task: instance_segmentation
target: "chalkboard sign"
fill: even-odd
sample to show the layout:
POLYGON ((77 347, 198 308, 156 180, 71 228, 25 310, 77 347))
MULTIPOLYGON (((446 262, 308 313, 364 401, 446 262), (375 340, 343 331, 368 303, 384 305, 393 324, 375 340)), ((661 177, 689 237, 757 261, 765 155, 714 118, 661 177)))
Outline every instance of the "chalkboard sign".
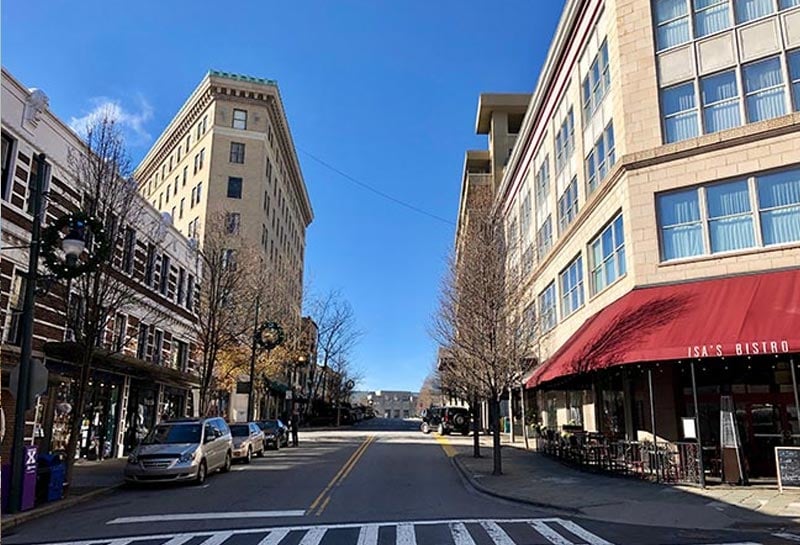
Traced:
POLYGON ((779 490, 782 492, 783 487, 800 487, 800 447, 775 447, 776 464, 779 490))

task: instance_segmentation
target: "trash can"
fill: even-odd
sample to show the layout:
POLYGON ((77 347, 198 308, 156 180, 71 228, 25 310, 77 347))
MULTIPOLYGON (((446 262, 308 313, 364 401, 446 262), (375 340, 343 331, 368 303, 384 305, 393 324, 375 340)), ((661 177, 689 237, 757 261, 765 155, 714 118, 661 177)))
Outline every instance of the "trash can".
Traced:
POLYGON ((37 472, 37 446, 26 446, 24 449, 24 458, 22 482, 22 487, 20 511, 28 510, 34 507, 36 496, 37 472))

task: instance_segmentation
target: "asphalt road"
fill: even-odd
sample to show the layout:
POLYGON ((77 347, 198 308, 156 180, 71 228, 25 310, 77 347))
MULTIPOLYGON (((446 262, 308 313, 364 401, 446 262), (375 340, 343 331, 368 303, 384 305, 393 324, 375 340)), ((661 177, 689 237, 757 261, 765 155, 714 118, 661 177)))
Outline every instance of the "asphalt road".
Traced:
POLYGON ((376 419, 346 431, 300 433, 301 446, 272 452, 248 465, 236 465, 230 474, 212 475, 202 487, 189 485, 122 489, 87 503, 29 522, 2 535, 7 545, 75 542, 100 545, 558 545, 593 545, 788 544, 797 541, 756 532, 718 533, 623 525, 580 519, 482 495, 468 485, 434 437, 420 434, 417 423, 376 419))

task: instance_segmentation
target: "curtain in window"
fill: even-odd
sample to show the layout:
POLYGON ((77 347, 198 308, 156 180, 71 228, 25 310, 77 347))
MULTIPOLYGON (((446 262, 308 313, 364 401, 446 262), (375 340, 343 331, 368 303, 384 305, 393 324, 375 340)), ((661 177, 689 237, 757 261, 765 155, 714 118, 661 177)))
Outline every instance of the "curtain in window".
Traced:
POLYGON ((658 198, 659 221, 661 225, 663 249, 663 258, 667 260, 699 255, 704 252, 704 248, 702 228, 697 190, 692 190, 663 195, 658 198))
MULTIPOLYGON (((795 110, 800 110, 800 50, 787 54, 787 60, 789 67, 790 79, 792 82, 792 86, 793 106, 795 110)), ((800 5, 800 0, 797 0, 798 4, 796 5, 800 5)))
POLYGON ((735 10, 737 23, 741 23, 765 16, 773 12, 774 8, 773 0, 735 0, 735 10))
POLYGON ((792 170, 764 176, 758 178, 757 182, 759 202, 761 210, 762 233, 765 245, 800 241, 800 170, 792 170))
POLYGON ((706 133, 712 133, 741 125, 738 96, 738 90, 734 71, 724 73, 702 79, 701 84, 702 100, 704 107, 704 122, 706 133))
POLYGON ((753 122, 774 118, 785 114, 784 92, 781 68, 779 59, 777 57, 749 65, 744 67, 744 78, 745 92, 749 95, 746 100, 748 121, 753 122))
POLYGON ((709 216, 709 224, 712 253, 727 251, 751 247, 755 245, 753 226, 747 181, 741 181, 709 186, 706 191, 709 216))
POLYGON ((695 14, 695 23, 696 37, 700 37, 726 29, 730 26, 729 7, 728 0, 694 0, 695 14))
POLYGON ((780 9, 787 9, 796 6, 800 6, 800 0, 780 0, 780 9))
POLYGON ((658 49, 664 49, 690 41, 689 21, 687 5, 687 0, 657 0, 655 6, 656 18, 659 25, 657 31, 658 49), (667 20, 672 22, 664 24, 667 20))
POLYGON ((674 142, 698 136, 698 128, 695 101, 694 87, 692 83, 662 90, 662 106, 664 113, 665 137, 666 143, 674 142))

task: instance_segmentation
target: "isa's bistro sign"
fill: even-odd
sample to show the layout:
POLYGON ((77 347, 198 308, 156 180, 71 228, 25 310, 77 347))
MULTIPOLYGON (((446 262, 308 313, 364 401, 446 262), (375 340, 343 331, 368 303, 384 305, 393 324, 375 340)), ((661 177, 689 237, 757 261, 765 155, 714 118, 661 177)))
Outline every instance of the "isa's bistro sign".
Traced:
POLYGON ((732 343, 715 343, 686 346, 686 356, 692 358, 732 356, 752 355, 775 354, 790 353, 790 344, 788 340, 755 340, 751 341, 732 343))

